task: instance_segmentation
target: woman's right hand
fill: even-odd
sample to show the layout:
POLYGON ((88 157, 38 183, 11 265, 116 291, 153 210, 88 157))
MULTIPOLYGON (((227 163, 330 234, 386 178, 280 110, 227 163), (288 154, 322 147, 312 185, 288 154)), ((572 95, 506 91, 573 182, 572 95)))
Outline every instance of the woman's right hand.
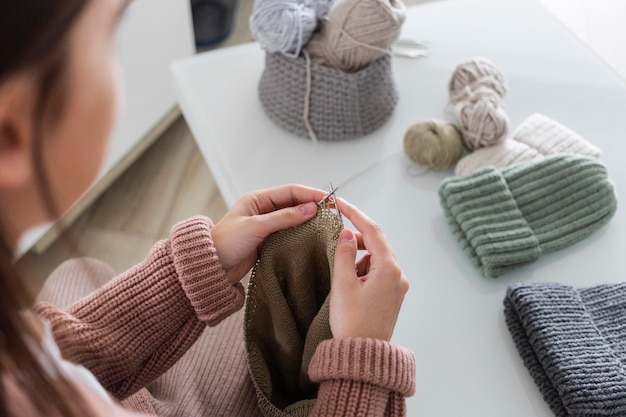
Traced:
POLYGON ((355 207, 344 200, 338 199, 339 208, 344 216, 349 219, 359 233, 345 229, 340 233, 334 260, 334 267, 330 298, 330 327, 335 338, 358 337, 379 339, 389 341, 392 335, 402 302, 409 287, 409 282, 399 266, 391 247, 378 225, 355 207), (366 250, 367 252, 360 261, 356 262, 357 250, 366 250))

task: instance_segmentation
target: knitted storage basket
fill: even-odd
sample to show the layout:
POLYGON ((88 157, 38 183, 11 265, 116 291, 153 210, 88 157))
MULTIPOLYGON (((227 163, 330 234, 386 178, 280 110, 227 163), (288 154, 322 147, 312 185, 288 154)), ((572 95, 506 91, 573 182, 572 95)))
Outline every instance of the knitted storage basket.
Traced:
MULTIPOLYGON (((308 118, 311 128, 319 140, 334 141, 356 138, 369 134, 384 124, 391 115, 398 101, 398 95, 392 74, 391 57, 387 54, 365 68, 355 73, 348 73, 332 68, 320 65, 310 64, 310 90, 308 118)), ((290 58, 278 53, 266 53, 266 65, 259 83, 259 96, 264 110, 270 119, 286 130, 300 136, 310 137, 305 121, 305 110, 307 78, 307 63, 303 57, 290 58)))

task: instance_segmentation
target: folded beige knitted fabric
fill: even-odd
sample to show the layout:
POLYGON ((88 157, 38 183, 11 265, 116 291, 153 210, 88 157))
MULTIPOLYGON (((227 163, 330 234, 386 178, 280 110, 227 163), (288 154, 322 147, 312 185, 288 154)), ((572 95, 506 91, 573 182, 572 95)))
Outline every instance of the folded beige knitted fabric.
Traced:
POLYGON ((479 149, 466 156, 459 161, 455 169, 455 175, 467 175, 487 167, 502 168, 518 164, 527 161, 542 159, 548 156, 557 155, 568 155, 587 156, 597 158, 601 155, 601 150, 587 141, 575 132, 556 121, 542 114, 536 113, 530 116, 519 125, 510 138, 497 145, 479 149))
POLYGON ((257 392, 259 406, 264 416, 308 415, 314 404, 317 387, 308 377, 308 368, 311 358, 320 342, 332 338, 328 317, 329 296, 334 254, 338 236, 343 227, 341 217, 329 208, 320 206, 316 217, 301 225, 280 231, 270 236, 265 244, 259 260, 252 271, 245 305, 244 328, 248 367, 257 392))

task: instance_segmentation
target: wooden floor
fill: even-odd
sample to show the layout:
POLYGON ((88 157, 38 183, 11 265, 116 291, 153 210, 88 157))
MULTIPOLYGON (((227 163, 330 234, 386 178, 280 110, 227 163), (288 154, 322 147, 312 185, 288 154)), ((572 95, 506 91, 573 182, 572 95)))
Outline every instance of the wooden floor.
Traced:
MULTIPOLYGON (((195 214, 207 215, 216 221, 222 217, 227 208, 184 120, 180 117, 85 213, 54 243, 42 254, 27 253, 18 263, 30 270, 31 286, 36 290, 55 267, 65 259, 78 256, 89 256, 103 260, 120 272, 141 261, 156 240, 167 237, 169 229, 177 222, 195 214)), ((606 12, 606 6, 612 0, 541 0, 603 58, 619 72, 626 76, 626 58, 622 50, 620 38, 604 36, 607 19, 616 19, 615 13, 606 12)), ((238 5, 238 17, 232 36, 219 47, 223 47, 252 40, 247 23, 252 7, 252 0, 241 0, 238 5)), ((626 7, 621 7, 617 22, 623 21, 626 16, 626 7)), ((429 0, 407 0, 407 6, 429 0)))
POLYGON ((39 286, 57 264, 70 257, 85 256, 98 258, 110 264, 116 271, 121 272, 142 260, 154 242, 167 236, 170 229, 176 222, 197 214, 203 214, 217 220, 225 213, 226 207, 207 167, 201 156, 184 120, 180 118, 82 215, 66 232, 43 253, 39 255, 30 252, 22 259, 21 264, 30 266, 29 276, 33 276, 33 287, 39 286))

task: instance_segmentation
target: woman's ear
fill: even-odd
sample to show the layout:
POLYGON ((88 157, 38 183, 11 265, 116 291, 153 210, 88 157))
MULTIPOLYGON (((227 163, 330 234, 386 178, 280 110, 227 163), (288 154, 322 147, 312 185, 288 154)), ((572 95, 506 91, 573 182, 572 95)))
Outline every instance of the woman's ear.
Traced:
POLYGON ((16 189, 22 187, 32 179, 33 175, 32 151, 33 121, 36 88, 32 77, 24 75, 7 78, 0 85, 0 189, 16 189))

